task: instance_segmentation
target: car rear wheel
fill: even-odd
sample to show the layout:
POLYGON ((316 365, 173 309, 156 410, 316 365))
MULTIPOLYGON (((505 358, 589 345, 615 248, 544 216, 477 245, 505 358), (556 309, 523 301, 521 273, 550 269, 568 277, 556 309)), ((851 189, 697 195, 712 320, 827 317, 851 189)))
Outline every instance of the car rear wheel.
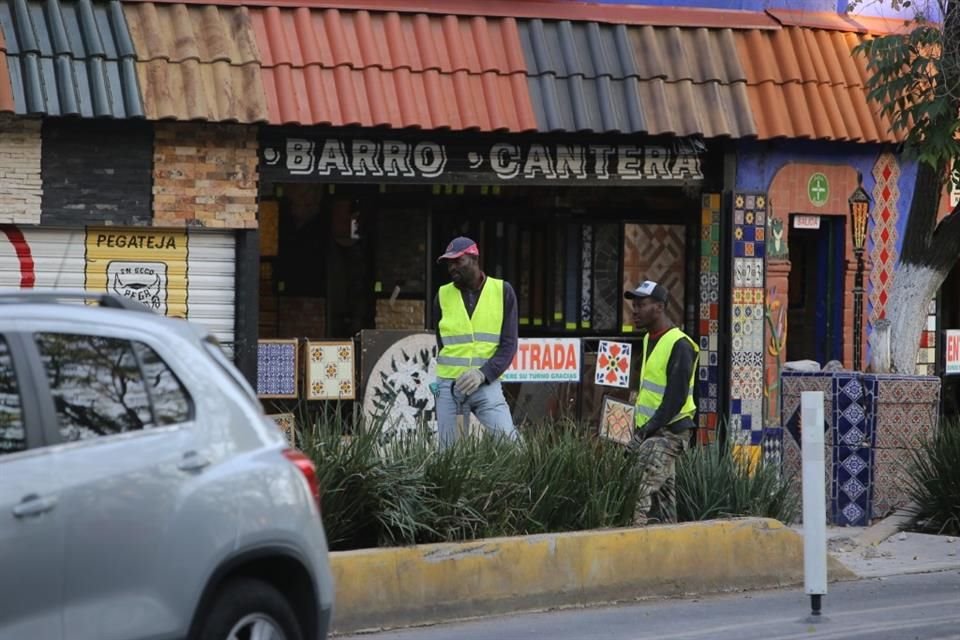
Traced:
POLYGON ((204 620, 197 640, 303 640, 295 613, 286 599, 277 589, 260 580, 244 578, 231 581, 221 590, 204 620))

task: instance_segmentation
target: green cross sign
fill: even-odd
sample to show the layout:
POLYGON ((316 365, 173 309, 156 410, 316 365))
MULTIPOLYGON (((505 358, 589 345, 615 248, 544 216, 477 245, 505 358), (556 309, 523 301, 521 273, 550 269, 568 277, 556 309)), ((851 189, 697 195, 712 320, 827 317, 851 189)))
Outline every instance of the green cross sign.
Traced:
POLYGON ((808 197, 811 203, 816 207, 820 207, 826 204, 829 194, 829 186, 827 178, 823 173, 816 172, 810 176, 807 187, 808 191, 808 197))

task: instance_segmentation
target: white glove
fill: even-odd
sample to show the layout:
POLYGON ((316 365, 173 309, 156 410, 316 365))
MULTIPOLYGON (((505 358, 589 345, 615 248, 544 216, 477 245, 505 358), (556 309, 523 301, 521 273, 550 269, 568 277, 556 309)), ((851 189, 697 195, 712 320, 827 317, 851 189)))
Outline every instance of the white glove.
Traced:
POLYGON ((459 376, 456 380, 454 386, 455 390, 466 396, 468 396, 475 392, 481 385, 485 381, 485 377, 479 369, 470 369, 459 376))

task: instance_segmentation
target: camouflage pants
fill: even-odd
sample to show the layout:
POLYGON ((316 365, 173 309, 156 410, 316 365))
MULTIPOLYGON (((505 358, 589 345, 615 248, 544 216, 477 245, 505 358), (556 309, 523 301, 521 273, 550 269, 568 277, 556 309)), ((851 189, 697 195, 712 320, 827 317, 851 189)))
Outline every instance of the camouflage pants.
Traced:
POLYGON ((675 478, 676 460, 689 446, 689 433, 675 434, 663 429, 657 435, 647 438, 640 446, 637 453, 637 462, 644 473, 634 513, 634 526, 645 526, 648 522, 648 518, 654 496, 658 499, 664 522, 677 522, 677 512, 675 478))

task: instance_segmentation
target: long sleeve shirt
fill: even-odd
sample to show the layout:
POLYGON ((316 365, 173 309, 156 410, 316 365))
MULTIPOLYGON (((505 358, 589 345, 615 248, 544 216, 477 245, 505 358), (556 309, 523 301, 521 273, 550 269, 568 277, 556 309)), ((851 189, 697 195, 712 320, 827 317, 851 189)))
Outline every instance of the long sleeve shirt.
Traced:
MULTIPOLYGON (((510 365, 516 353, 518 344, 518 316, 516 295, 509 282, 504 281, 503 292, 503 318, 500 334, 500 341, 494 354, 480 369, 484 376, 487 383, 497 380, 506 370, 510 365)), ((475 290, 464 287, 459 287, 468 316, 472 317, 484 285, 487 280, 485 274, 481 281, 480 288, 475 290)), ((438 329, 441 313, 438 294, 434 299, 433 307, 434 329, 438 329)), ((437 330, 438 350, 443 348, 442 338, 437 330)))
MULTIPOLYGON (((667 371, 667 383, 662 402, 644 428, 644 433, 650 436, 666 426, 670 431, 677 432, 694 427, 692 420, 685 419, 668 426, 668 422, 678 414, 684 405, 690 389, 690 383, 695 357, 695 352, 691 344, 684 338, 675 343, 668 360, 667 371)), ((659 336, 648 340, 648 349, 644 357, 647 358, 659 340, 659 336)))

